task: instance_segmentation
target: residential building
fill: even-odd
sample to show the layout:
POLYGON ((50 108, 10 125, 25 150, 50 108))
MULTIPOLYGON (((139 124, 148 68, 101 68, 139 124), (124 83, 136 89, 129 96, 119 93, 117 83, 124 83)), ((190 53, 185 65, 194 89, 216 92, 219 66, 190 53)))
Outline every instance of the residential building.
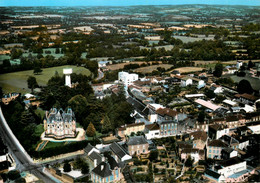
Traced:
POLYGON ((199 149, 202 150, 205 148, 207 140, 207 133, 203 131, 198 131, 190 133, 190 138, 193 142, 193 148, 199 149))
POLYGON ((76 119, 74 113, 71 108, 69 108, 65 111, 64 111, 61 109, 57 110, 56 108, 52 108, 50 111, 46 111, 44 122, 44 125, 45 137, 52 137, 56 139, 71 138, 77 137, 75 136, 77 135, 76 128, 76 119))
POLYGON ((207 148, 207 152, 206 156, 207 158, 216 159, 222 159, 221 154, 222 149, 226 148, 227 146, 228 148, 228 145, 222 141, 220 140, 213 140, 209 142, 208 141, 207 148))
POLYGON ((235 149, 228 147, 223 149, 222 148, 221 154, 221 158, 225 160, 225 159, 229 159, 235 157, 239 156, 238 155, 238 151, 235 150, 235 149))
POLYGON ((192 157, 190 158, 194 160, 194 163, 196 163, 200 160, 204 160, 205 158, 205 153, 203 149, 189 148, 184 148, 181 152, 181 160, 185 160, 189 158, 187 157, 192 157))
POLYGON ((112 153, 112 157, 117 161, 115 162, 119 162, 117 163, 128 160, 132 158, 128 153, 125 148, 118 143, 117 142, 113 142, 110 146, 110 149, 112 153))
POLYGON ((153 124, 146 125, 145 128, 144 132, 147 139, 159 138, 160 136, 160 127, 157 123, 153 123, 153 124))
POLYGON ((124 177, 122 173, 122 170, 120 166, 115 160, 114 158, 109 156, 106 160, 102 162, 96 167, 91 171, 90 176, 92 182, 95 183, 101 183, 116 182, 120 182, 122 181, 124 177))
POLYGON ((125 138, 125 136, 130 136, 131 134, 132 133, 143 132, 145 128, 145 123, 143 122, 139 122, 141 123, 126 124, 126 125, 119 128, 117 128, 117 135, 121 137, 121 138, 125 138))
POLYGON ((192 85, 193 83, 191 78, 187 76, 183 77, 182 76, 180 86, 183 87, 187 87, 188 85, 192 85))
POLYGON ((144 136, 135 136, 133 137, 129 137, 127 144, 128 146, 128 151, 131 156, 136 155, 145 154, 149 153, 149 149, 148 151, 149 146, 148 142, 145 138, 144 136))

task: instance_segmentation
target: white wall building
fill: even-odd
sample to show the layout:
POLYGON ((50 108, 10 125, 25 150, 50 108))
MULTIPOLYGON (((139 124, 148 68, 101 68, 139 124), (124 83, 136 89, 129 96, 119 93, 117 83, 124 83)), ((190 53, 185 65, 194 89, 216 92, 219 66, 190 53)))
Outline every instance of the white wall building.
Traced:
POLYGON ((118 75, 118 80, 122 82, 127 86, 130 84, 131 84, 135 81, 138 80, 138 74, 133 74, 135 73, 130 74, 127 72, 121 71, 123 72, 119 72, 118 75))
POLYGON ((188 77, 183 77, 181 80, 181 85, 180 83, 181 87, 185 87, 189 85, 192 85, 192 79, 188 77))

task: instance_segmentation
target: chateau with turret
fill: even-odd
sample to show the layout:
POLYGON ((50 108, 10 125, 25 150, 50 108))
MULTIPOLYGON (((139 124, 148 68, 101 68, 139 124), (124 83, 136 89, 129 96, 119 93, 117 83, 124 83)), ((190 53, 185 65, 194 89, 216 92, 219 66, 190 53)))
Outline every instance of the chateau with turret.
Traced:
POLYGON ((51 111, 46 111, 44 122, 44 126, 45 136, 48 137, 52 137, 56 139, 61 139, 69 137, 72 138, 76 137, 77 134, 76 129, 76 121, 74 113, 71 108, 68 108, 68 109, 64 111, 61 109, 57 110, 56 108, 53 108, 49 110, 51 111))

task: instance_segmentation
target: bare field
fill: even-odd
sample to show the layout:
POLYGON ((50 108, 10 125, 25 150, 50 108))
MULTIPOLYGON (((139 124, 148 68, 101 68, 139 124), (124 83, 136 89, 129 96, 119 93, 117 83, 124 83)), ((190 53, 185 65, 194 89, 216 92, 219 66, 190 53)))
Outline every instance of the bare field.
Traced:
MULTIPOLYGON (((114 64, 106 66, 106 68, 108 68, 110 70, 116 70, 123 69, 125 65, 133 64, 137 64, 141 65, 142 63, 146 63, 148 62, 127 62, 129 63, 124 63, 114 64)), ((160 61, 152 61, 148 63, 153 64, 151 63, 154 62, 163 63, 160 61)))
POLYGON ((171 71, 176 70, 177 70, 181 73, 183 73, 194 72, 201 71, 206 68, 196 67, 181 67, 179 68, 174 69, 171 71))
POLYGON ((154 70, 157 70, 158 67, 161 67, 166 69, 166 70, 172 67, 172 65, 168 64, 161 64, 159 65, 155 65, 144 67, 138 68, 134 70, 135 72, 146 73, 150 73, 154 70))

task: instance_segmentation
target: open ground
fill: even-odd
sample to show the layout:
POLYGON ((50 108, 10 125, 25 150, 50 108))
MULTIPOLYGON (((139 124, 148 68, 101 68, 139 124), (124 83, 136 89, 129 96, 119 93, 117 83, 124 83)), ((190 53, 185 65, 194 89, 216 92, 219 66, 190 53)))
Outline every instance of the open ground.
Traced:
POLYGON ((147 64, 148 63, 152 64, 154 62, 157 62, 161 64, 163 62, 159 61, 154 61, 152 62, 153 61, 149 62, 132 62, 122 63, 109 65, 108 64, 107 69, 112 70, 116 70, 123 69, 125 65, 133 64, 137 64, 141 65, 143 63, 147 64))
POLYGON ((42 73, 38 75, 34 75, 32 70, 22 71, 4 74, 0 74, 0 85, 5 93, 12 92, 18 92, 23 94, 29 92, 30 90, 27 86, 27 80, 29 76, 33 76, 37 78, 36 79, 39 85, 42 86, 46 85, 48 81, 55 73, 57 71, 59 75, 63 75, 63 68, 71 68, 73 69, 73 73, 88 75, 90 75, 90 71, 87 69, 83 67, 81 67, 65 65, 66 66, 61 66, 49 68, 42 69, 43 71, 42 73))
POLYGON ((174 65, 166 64, 161 64, 157 65, 153 65, 145 67, 138 68, 134 70, 134 72, 145 73, 143 74, 147 73, 151 73, 153 70, 157 70, 158 67, 165 68, 166 70, 172 67, 174 65))

